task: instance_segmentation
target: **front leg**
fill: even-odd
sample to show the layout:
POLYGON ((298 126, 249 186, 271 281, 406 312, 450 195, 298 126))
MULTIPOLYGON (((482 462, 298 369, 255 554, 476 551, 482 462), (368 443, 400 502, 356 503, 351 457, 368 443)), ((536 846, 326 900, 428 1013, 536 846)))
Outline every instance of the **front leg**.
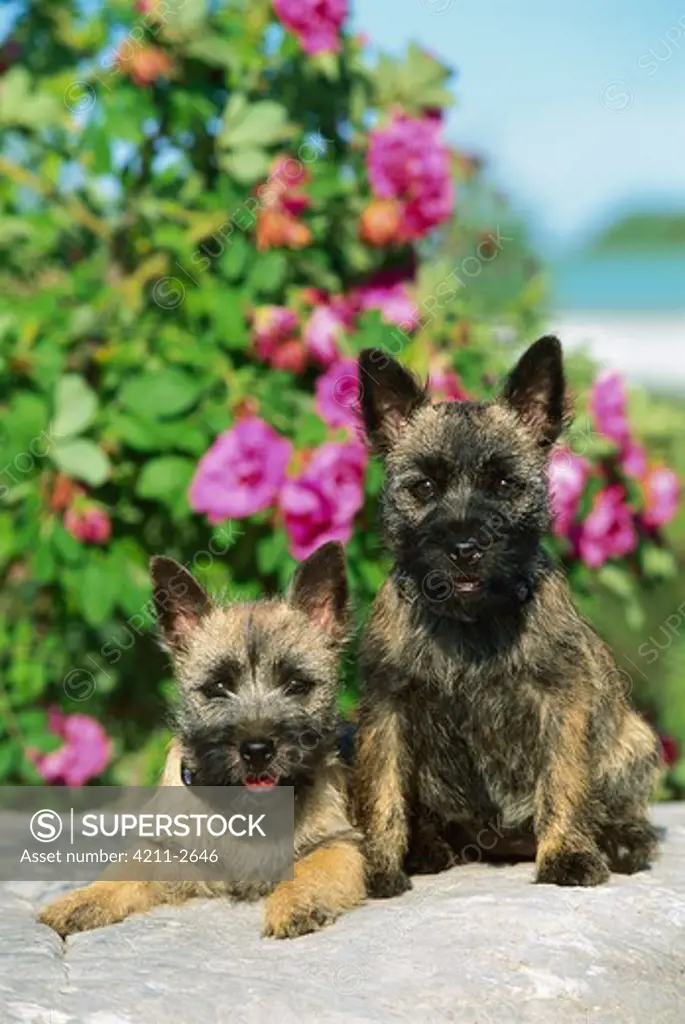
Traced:
POLYGON ((365 837, 367 888, 370 896, 381 898, 396 896, 411 888, 411 881, 402 868, 409 846, 409 831, 407 797, 410 756, 407 748, 403 725, 399 712, 389 701, 370 701, 360 709, 360 720, 358 729, 354 789, 357 819, 365 837))
POLYGON ((597 817, 592 794, 591 757, 589 734, 589 711, 581 704, 566 706, 559 718, 553 713, 554 723, 545 736, 545 763, 536 787, 535 802, 535 830, 537 842, 536 882, 561 885, 592 886, 608 881, 610 873, 606 860, 597 843, 597 817))
POLYGON ((365 894, 363 856, 356 842, 336 841, 323 846, 295 863, 293 879, 279 883, 266 901, 265 912, 264 937, 292 938, 317 930, 334 921, 340 914, 362 902, 365 894))
POLYGON ((39 912, 39 921, 55 930, 62 938, 74 933, 91 930, 120 922, 133 914, 144 913, 161 904, 178 904, 197 895, 208 895, 209 886, 193 883, 171 883, 148 881, 109 881, 101 880, 67 893, 48 904, 39 912))
MULTIPOLYGON (((448 840, 445 828, 440 828, 437 822, 427 816, 419 813, 411 823, 408 855, 405 860, 405 866, 409 874, 437 874, 450 868, 460 862, 459 854, 448 840)), ((466 845, 469 840, 463 839, 462 846, 466 845)))

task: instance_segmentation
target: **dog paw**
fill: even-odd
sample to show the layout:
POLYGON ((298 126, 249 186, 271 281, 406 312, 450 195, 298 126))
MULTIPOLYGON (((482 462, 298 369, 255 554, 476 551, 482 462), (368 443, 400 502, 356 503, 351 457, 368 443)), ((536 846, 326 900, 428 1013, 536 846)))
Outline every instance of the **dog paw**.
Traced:
POLYGON ((610 878, 610 871, 604 858, 597 852, 587 851, 561 850, 552 854, 548 854, 541 859, 537 867, 536 882, 540 884, 551 884, 567 886, 593 886, 605 883, 610 878))
POLYGON ((68 893, 52 902, 41 910, 38 917, 40 922, 50 927, 64 938, 71 934, 91 930, 120 922, 130 915, 149 910, 153 904, 153 890, 145 883, 138 883, 101 881, 68 893))
POLYGON ((632 874, 648 867, 658 854, 659 835, 656 829, 647 821, 635 821, 607 827, 599 840, 601 846, 607 855, 612 871, 623 874, 632 874))
POLYGON ((297 893, 276 890, 266 901, 264 926, 261 934, 265 937, 282 939, 287 938, 295 938, 318 930, 333 922, 336 915, 320 906, 314 906, 299 899, 297 893))
POLYGON ((406 861, 407 873, 412 874, 437 874, 449 869, 459 862, 453 850, 446 844, 440 845, 436 844, 428 849, 412 850, 406 861))
POLYGON ((403 871, 397 870, 390 872, 373 872, 367 876, 367 893, 372 898, 379 899, 392 898, 410 890, 413 886, 410 877, 403 871))
POLYGON ((103 893, 94 893, 87 887, 67 894, 53 901, 41 910, 38 918, 40 922, 50 927, 63 938, 71 934, 94 929, 114 922, 120 918, 114 916, 103 893))

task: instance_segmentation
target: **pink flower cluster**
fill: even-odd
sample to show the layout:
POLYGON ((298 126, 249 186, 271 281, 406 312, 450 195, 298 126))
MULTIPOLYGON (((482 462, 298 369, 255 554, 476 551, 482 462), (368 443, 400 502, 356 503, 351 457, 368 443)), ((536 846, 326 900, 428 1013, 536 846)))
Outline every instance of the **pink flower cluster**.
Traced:
POLYGON ((95 544, 106 545, 111 537, 111 520, 106 510, 94 503, 78 498, 74 504, 65 511, 63 522, 65 529, 76 539, 83 543, 95 544))
POLYGON ((554 516, 554 529, 558 536, 567 536, 571 531, 577 512, 580 500, 585 489, 590 470, 589 462, 564 448, 560 448, 553 453, 548 469, 551 503, 554 516))
POLYGON ((401 218, 397 241, 408 241, 423 238, 430 230, 448 219, 453 209, 453 191, 451 179, 449 152, 440 139, 441 122, 431 117, 415 118, 399 112, 386 126, 371 131, 367 160, 368 175, 373 193, 380 199, 395 199, 401 203, 401 218))
POLYGON ((625 385, 621 376, 615 371, 605 371, 597 377, 590 398, 590 408, 596 428, 603 435, 617 444, 622 448, 628 444, 630 437, 630 430, 627 416, 626 395, 625 385))
POLYGON ((464 387, 458 375, 441 361, 437 359, 429 369, 429 386, 433 399, 437 401, 462 401, 469 400, 470 396, 464 387))
POLYGON ((680 487, 676 473, 665 467, 649 467, 644 449, 631 438, 624 383, 619 373, 605 372, 597 378, 590 399, 590 407, 594 423, 599 432, 617 445, 616 470, 640 482, 643 494, 643 508, 637 512, 628 503, 628 494, 618 474, 595 495, 591 510, 582 522, 577 521, 580 502, 591 475, 591 467, 587 460, 565 449, 557 450, 551 459, 549 469, 550 494, 555 521, 555 532, 560 536, 570 537, 577 555, 591 567, 599 567, 609 559, 622 557, 635 550, 639 539, 639 528, 655 529, 669 522, 676 514, 680 497, 680 487))
POLYGON ((347 15, 347 0, 273 0, 274 11, 286 28, 296 36, 303 50, 310 55, 339 51, 341 46, 339 33, 347 15))
POLYGON ((189 493, 190 504, 196 511, 205 513, 210 521, 215 524, 230 518, 245 518, 272 505, 283 483, 292 451, 292 444, 259 417, 251 415, 220 435, 199 462, 189 493))
POLYGON ((102 726, 92 717, 80 714, 67 715, 56 708, 49 712, 48 722, 50 731, 65 741, 58 749, 46 754, 28 751, 38 771, 46 783, 70 786, 80 786, 101 774, 109 763, 112 753, 112 744, 102 726))
POLYGON ((307 289, 305 294, 314 307, 303 326, 299 337, 300 327, 297 315, 286 307, 273 305, 258 307, 252 312, 252 348, 259 359, 276 368, 302 373, 310 360, 321 367, 328 368, 341 359, 341 345, 346 333, 354 330, 359 316, 369 310, 377 310, 386 323, 400 326, 404 332, 411 332, 418 326, 419 313, 407 290, 406 269, 399 272, 380 272, 363 285, 354 289, 347 295, 332 295, 316 289, 307 289))
POLYGON ((623 557, 635 549, 638 539, 632 511, 626 503, 626 493, 621 485, 611 485, 600 492, 596 497, 592 509, 582 524, 577 540, 579 555, 592 569, 601 566, 609 559, 623 557))
POLYGON ((671 521, 677 512, 680 499, 680 485, 677 475, 669 468, 648 465, 646 454, 640 445, 632 440, 627 416, 626 389, 619 373, 607 372, 600 375, 595 382, 590 403, 595 425, 599 432, 616 443, 619 449, 619 460, 623 472, 640 482, 643 494, 644 507, 639 517, 641 524, 649 528, 657 528, 671 521))
POLYGON ((260 359, 278 369, 287 370, 294 373, 302 373, 307 363, 307 353, 304 343, 296 336, 298 328, 298 319, 295 313, 285 307, 272 305, 257 308, 254 312, 252 319, 252 340, 255 353, 260 359))
POLYGON ((364 503, 364 482, 367 454, 365 446, 358 442, 326 442, 317 449, 304 471, 298 476, 286 482, 280 496, 280 505, 291 544, 289 549, 295 558, 302 560, 323 543, 334 539, 346 543, 351 536, 354 518, 364 503))
POLYGON ((357 442, 327 442, 317 449, 302 472, 294 476, 286 476, 293 446, 260 418, 250 417, 239 422, 219 437, 200 461, 190 489, 190 503, 196 511, 205 513, 211 522, 216 523, 229 518, 244 518, 276 504, 280 508, 289 537, 291 553, 300 561, 327 540, 347 541, 351 535, 354 517, 364 502, 364 475, 367 457, 365 447, 357 442))

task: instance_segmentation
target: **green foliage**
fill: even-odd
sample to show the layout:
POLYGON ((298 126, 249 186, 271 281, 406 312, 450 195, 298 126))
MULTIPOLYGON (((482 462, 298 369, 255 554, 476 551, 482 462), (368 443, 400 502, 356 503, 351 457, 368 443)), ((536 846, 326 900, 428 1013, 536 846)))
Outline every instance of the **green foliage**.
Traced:
MULTIPOLYGON (((213 589, 243 601, 284 587, 294 565, 282 523, 267 513, 213 527, 189 507, 188 487, 199 458, 244 410, 257 411, 302 452, 334 436, 315 414, 313 367, 299 374, 267 367, 252 351, 253 310, 271 303, 287 305, 305 320, 311 305, 306 288, 346 294, 376 271, 411 261, 412 248, 374 249, 360 242, 358 222, 370 195, 364 162, 369 123, 399 103, 412 115, 448 104, 448 70, 414 45, 404 59, 367 64, 359 42, 344 35, 342 52, 308 59, 275 21, 270 1, 166 3, 163 18, 126 0, 86 7, 67 0, 34 0, 23 4, 11 37, 19 53, 0 79, 0 436, 5 463, 0 475, 0 781, 38 781, 27 750, 46 752, 58 742, 48 729, 46 711, 53 704, 100 719, 113 738, 115 757, 106 781, 152 782, 164 750, 164 719, 171 686, 166 659, 151 638, 149 555, 162 552, 180 559, 213 589), (258 217, 270 207, 259 188, 281 154, 297 161, 306 174, 305 245, 258 245, 258 217), (99 546, 77 540, 64 526, 65 511, 89 501, 112 517, 112 538, 99 546)), ((455 368, 469 393, 489 398, 517 348, 535 336, 544 284, 523 229, 467 156, 454 154, 455 174, 462 181, 456 220, 425 245, 415 293, 421 324, 411 338, 370 312, 340 344, 350 357, 367 345, 386 345, 422 374, 438 363, 455 368)), ((370 466, 365 501, 348 547, 351 582, 360 619, 388 570, 377 531, 378 467, 370 466)), ((627 565, 612 565, 599 576, 576 564, 573 584, 596 618, 605 592, 616 600, 620 623, 636 624, 643 583, 627 565)), ((644 551, 644 576, 655 579, 673 573, 666 551, 644 551)), ((348 666, 343 704, 352 707, 355 680, 348 666)), ((577 367, 576 378, 587 385, 587 367, 577 367)))

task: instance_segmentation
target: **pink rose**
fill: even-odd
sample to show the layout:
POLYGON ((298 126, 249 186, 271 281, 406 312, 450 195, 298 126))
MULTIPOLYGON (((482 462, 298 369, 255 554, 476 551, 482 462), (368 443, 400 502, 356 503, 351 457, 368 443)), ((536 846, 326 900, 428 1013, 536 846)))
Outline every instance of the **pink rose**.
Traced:
POLYGON ((647 458, 644 449, 637 443, 629 441, 623 450, 621 456, 621 467, 624 473, 636 479, 641 479, 647 471, 647 458))
POLYGON ((356 360, 344 359, 333 364, 316 382, 316 409, 321 418, 332 428, 347 427, 360 428, 361 424, 359 413, 358 390, 358 366, 356 360))
POLYGON ((304 330, 304 340, 311 355, 321 366, 328 367, 338 358, 338 342, 347 325, 342 315, 330 305, 320 305, 313 312, 304 330))
POLYGON ((680 485, 677 475, 671 469, 664 467, 658 467, 649 470, 644 480, 645 496, 645 509, 641 517, 643 523, 649 527, 659 527, 671 521, 677 513, 680 497, 680 485))
POLYGON ((416 118, 397 113, 389 124, 371 132, 367 160, 368 175, 374 193, 379 199, 401 199, 403 206, 402 232, 405 240, 421 239, 433 228, 447 220, 452 212, 453 198, 449 153, 440 139, 440 123, 432 118, 416 118))
POLYGON ((392 283, 372 282, 353 291, 353 299, 361 310, 378 310, 386 323, 399 325, 403 330, 408 331, 414 330, 418 325, 419 319, 419 312, 417 308, 412 302, 404 283, 399 281, 392 283))
POLYGON ((70 786, 80 786, 100 774, 107 766, 111 757, 111 742, 102 726, 94 718, 80 714, 66 715, 59 710, 54 709, 49 712, 49 727, 51 732, 63 738, 64 744, 56 750, 46 754, 40 754, 33 751, 28 752, 46 783, 70 786))
POLYGON ((554 529, 558 536, 568 535, 576 515, 580 499, 584 491, 590 468, 586 460, 563 448, 558 448, 552 455, 548 468, 548 477, 551 503, 554 517, 554 529))
POLYGON ((429 375, 429 386, 432 397, 439 401, 462 401, 469 400, 470 396, 464 388, 458 375, 450 369, 442 366, 436 366, 431 368, 429 375))
POLYGON ((625 493, 619 485, 612 485, 600 492, 595 499, 593 508, 585 520, 581 525, 578 538, 578 552, 588 566, 596 568, 604 564, 608 559, 622 557, 635 549, 638 539, 631 510, 625 503, 625 493))
POLYGON ((196 511, 206 513, 210 522, 217 523, 231 517, 244 518, 270 506, 274 502, 284 480, 292 448, 291 443, 258 417, 248 417, 220 435, 201 459, 190 487, 190 504, 196 511))
POLYGON ((295 34, 303 50, 310 55, 339 51, 341 47, 339 31, 347 15, 347 0, 273 0, 274 11, 286 28, 295 34))
POLYGON ((623 380, 619 372, 607 371, 600 374, 596 380, 590 398, 590 406, 595 425, 599 432, 622 447, 628 445, 630 438, 630 433, 626 409, 626 393, 623 380))
POLYGON ((111 520, 107 512, 99 506, 78 499, 77 502, 66 510, 63 520, 63 524, 68 532, 76 539, 84 543, 105 545, 109 540, 111 535, 111 520))
POLYGON ((367 459, 366 447, 358 442, 327 442, 317 449, 305 470, 299 477, 287 481, 280 494, 280 506, 284 515, 285 526, 290 539, 290 551, 297 560, 305 559, 319 546, 329 540, 348 541, 352 533, 354 517, 364 503, 364 476, 367 459))
POLYGON ((310 176, 303 163, 297 158, 286 155, 279 155, 274 159, 267 181, 256 188, 255 193, 265 208, 284 211, 298 218, 311 204, 309 197, 302 189, 310 181, 310 176))
MULTIPOLYGON (((292 342, 298 340, 292 337, 298 326, 297 315, 285 307, 270 305, 256 308, 252 315, 252 341, 255 352, 260 359, 278 368, 291 369, 291 361, 283 354, 282 349, 292 348, 292 342)), ((303 360, 297 359, 294 371, 298 372, 304 367, 300 365, 303 360)), ((306 363, 306 355, 302 346, 298 346, 302 351, 306 363)))

